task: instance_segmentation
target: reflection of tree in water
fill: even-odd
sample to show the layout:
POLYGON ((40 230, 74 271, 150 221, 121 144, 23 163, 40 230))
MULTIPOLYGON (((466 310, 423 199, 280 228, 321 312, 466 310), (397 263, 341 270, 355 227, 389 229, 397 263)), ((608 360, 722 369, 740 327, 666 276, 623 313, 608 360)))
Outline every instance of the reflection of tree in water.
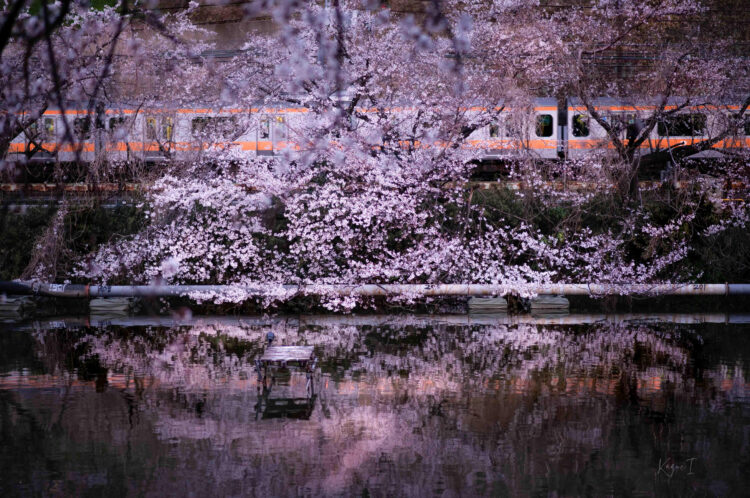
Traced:
MULTIPOLYGON (((722 421, 721 414, 738 410, 733 403, 747 395, 746 365, 705 365, 697 371, 695 355, 701 346, 701 335, 685 327, 600 324, 588 327, 545 327, 525 324, 496 326, 426 326, 406 321, 385 326, 274 326, 279 344, 313 344, 321 360, 320 399, 309 420, 256 422, 253 408, 258 398, 252 360, 261 353, 267 327, 202 325, 169 329, 107 329, 73 337, 72 346, 80 362, 95 361, 108 370, 110 388, 128 395, 137 414, 136 425, 144 423, 162 444, 179 444, 182 453, 171 472, 190 489, 241 482, 256 493, 286 494, 290 485, 316 493, 357 492, 365 486, 383 493, 424 494, 426 490, 522 491, 554 489, 576 494, 587 492, 577 475, 591 473, 589 482, 605 486, 617 477, 636 490, 652 490, 654 469, 665 454, 716 460, 717 448, 689 435, 694 418, 722 421)), ((280 395, 304 392, 304 375, 292 374, 278 386, 280 395)), ((118 427, 99 427, 87 436, 106 442, 118 427)), ((36 335, 44 355, 52 351, 50 332, 36 335)), ((738 429, 728 422, 713 424, 713 430, 728 434, 738 429)))

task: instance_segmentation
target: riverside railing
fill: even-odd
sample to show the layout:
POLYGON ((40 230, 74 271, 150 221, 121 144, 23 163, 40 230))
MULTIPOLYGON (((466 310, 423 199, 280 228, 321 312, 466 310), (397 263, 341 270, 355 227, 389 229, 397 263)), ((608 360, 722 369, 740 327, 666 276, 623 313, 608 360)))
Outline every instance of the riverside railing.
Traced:
POLYGON ((43 283, 20 281, 0 281, 0 293, 15 295, 32 295, 69 298, 120 297, 167 297, 174 296, 205 297, 234 294, 249 298, 253 297, 334 296, 374 297, 381 296, 503 296, 511 294, 524 296, 543 295, 586 296, 717 296, 750 295, 750 284, 715 283, 711 284, 653 284, 615 283, 595 284, 591 283, 525 284, 372 284, 346 285, 341 284, 265 285, 111 285, 67 284, 43 283))

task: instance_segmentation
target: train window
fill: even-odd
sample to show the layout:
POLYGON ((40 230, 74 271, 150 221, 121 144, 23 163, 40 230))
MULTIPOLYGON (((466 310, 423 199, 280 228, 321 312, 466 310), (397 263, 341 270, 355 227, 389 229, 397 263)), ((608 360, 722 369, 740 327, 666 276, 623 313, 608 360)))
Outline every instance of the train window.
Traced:
POLYGON ((682 114, 669 117, 659 122, 657 128, 657 132, 659 136, 698 136, 704 134, 706 126, 706 115, 698 113, 691 114, 682 114))
POLYGON ((217 118, 217 129, 219 134, 224 138, 228 139, 233 137, 237 132, 237 127, 238 125, 236 117, 232 116, 233 117, 227 117, 217 118))
POLYGON ((608 113, 602 114, 601 118, 602 122, 610 126, 611 133, 617 134, 620 138, 624 138, 635 129, 637 118, 637 114, 631 113, 614 112, 612 113, 608 113))
POLYGON ((590 132, 590 119, 587 115, 581 114, 574 114, 572 122, 572 133, 574 137, 585 137, 589 136, 590 132))
POLYGON ((146 138, 150 140, 157 140, 157 121, 155 117, 150 117, 146 119, 146 138))
POLYGON ((113 117, 109 119, 109 129, 110 131, 114 131, 122 126, 125 122, 125 118, 123 117, 113 117))
POLYGON ((270 139, 270 122, 268 117, 263 117, 260 122, 259 135, 259 139, 270 139))
POLYGON ((47 137, 54 137, 55 133, 55 122, 54 118, 48 117, 49 118, 44 118, 43 123, 43 131, 47 137))
POLYGON ((285 120, 283 116, 277 116, 275 123, 275 141, 282 141, 286 140, 286 131, 285 120))
POLYGON ((193 118, 191 122, 191 131, 193 136, 197 136, 203 134, 208 126, 209 120, 211 118, 201 117, 193 118))
POLYGON ((163 117, 161 120, 161 136, 160 138, 167 141, 171 141, 173 137, 173 130, 174 128, 173 123, 173 119, 170 117, 163 117))
POLYGON ((496 123, 491 123, 489 127, 489 137, 491 138, 495 138, 499 137, 499 125, 496 123))
POLYGON ((25 134, 28 138, 35 139, 39 134, 39 123, 35 121, 35 122, 30 123, 27 128, 25 134))
POLYGON ((203 136, 215 138, 230 138, 235 134, 238 120, 234 117, 200 117, 192 119, 191 126, 193 136, 203 136))
POLYGON ((553 119, 552 115, 548 114, 536 115, 536 135, 539 137, 552 137, 554 129, 553 126, 553 119))
POLYGON ((515 119, 507 119, 505 123, 506 124, 505 128, 506 136, 511 137, 518 139, 523 138, 524 134, 523 132, 524 128, 521 122, 515 119))
POLYGON ((739 118, 739 122, 735 121, 738 120, 734 114, 727 114, 725 118, 725 122, 727 127, 734 127, 734 131, 733 135, 738 136, 743 135, 750 136, 750 115, 744 116, 739 118))
POLYGON ((81 139, 87 139, 90 137, 91 127, 91 120, 87 117, 82 118, 75 118, 73 123, 76 136, 81 139))
POLYGON ((54 137, 54 118, 44 118, 39 122, 34 122, 29 125, 26 131, 26 136, 33 139, 42 138, 54 137))

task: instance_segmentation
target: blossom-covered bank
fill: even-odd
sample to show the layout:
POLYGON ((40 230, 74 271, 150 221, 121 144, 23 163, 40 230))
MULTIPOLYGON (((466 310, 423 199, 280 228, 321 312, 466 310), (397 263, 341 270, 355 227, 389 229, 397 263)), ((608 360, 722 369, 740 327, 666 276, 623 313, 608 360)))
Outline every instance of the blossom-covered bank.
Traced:
MULTIPOLYGON (((141 232, 106 243, 79 261, 74 272, 75 278, 111 283, 234 284, 268 289, 270 295, 280 284, 443 283, 488 283, 522 287, 528 283, 573 282, 613 283, 694 282, 709 280, 736 282, 747 277, 748 269, 725 250, 744 250, 748 210, 742 203, 709 199, 693 190, 676 191, 667 186, 644 194, 641 203, 622 203, 616 193, 594 192, 584 194, 536 189, 517 193, 506 191, 474 191, 455 181, 462 177, 454 171, 415 174, 413 169, 386 168, 375 162, 346 168, 321 165, 277 173, 262 163, 211 165, 220 174, 208 179, 199 172, 167 176, 154 188, 144 208, 149 222, 141 232)), ((241 302, 251 297, 241 293, 204 296, 210 300, 241 302)), ((329 297, 330 307, 353 307, 358 298, 329 297)))

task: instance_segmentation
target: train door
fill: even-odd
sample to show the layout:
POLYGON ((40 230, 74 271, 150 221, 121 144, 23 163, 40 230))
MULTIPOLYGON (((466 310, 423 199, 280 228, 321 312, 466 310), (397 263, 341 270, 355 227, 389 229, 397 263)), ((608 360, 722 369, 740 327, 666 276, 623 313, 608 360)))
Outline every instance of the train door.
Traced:
POLYGON ((528 127, 528 118, 526 112, 509 112, 504 121, 505 128, 503 134, 506 138, 505 148, 515 151, 520 151, 528 148, 529 144, 528 127))
POLYGON ((28 158, 45 161, 54 159, 56 147, 56 120, 54 116, 44 116, 28 126, 25 132, 25 151, 28 158))
POLYGON ((161 160, 171 157, 171 153, 173 149, 174 135, 174 117, 167 115, 161 115, 157 116, 151 115, 145 117, 145 128, 144 133, 145 137, 144 150, 146 160, 161 160))
POLYGON ((286 147, 287 143, 287 134, 286 121, 284 116, 279 115, 275 117, 274 121, 273 130, 273 149, 274 153, 279 151, 286 147))
POLYGON ((106 119, 105 110, 102 104, 98 104, 95 111, 94 120, 94 130, 93 135, 95 156, 97 160, 105 161, 108 159, 107 154, 107 146, 108 136, 106 128, 106 119))
POLYGON ((265 114, 261 116, 257 132, 256 150, 258 155, 268 156, 272 156, 287 145, 287 130, 285 117, 280 115, 271 115, 265 114))
POLYGON ((271 117, 268 115, 262 115, 257 129, 256 152, 258 156, 265 155, 264 156, 273 155, 272 128, 271 123, 271 117))
POLYGON ((734 113, 728 113, 722 117, 720 124, 716 127, 718 133, 725 129, 733 130, 723 142, 725 148, 739 148, 750 147, 750 115, 746 115, 737 123, 734 113))
POLYGON ((121 115, 111 115, 106 120, 106 140, 105 149, 110 160, 128 160, 131 150, 128 140, 128 132, 132 124, 128 124, 125 117, 121 115))
POLYGON ((593 127, 595 123, 584 109, 579 107, 569 107, 567 115, 569 123, 566 132, 565 141, 566 157, 574 159, 585 155, 587 150, 594 148, 599 141, 593 127))
POLYGON ((557 126, 557 155, 559 159, 567 159, 568 141, 568 135, 569 131, 568 124, 568 109, 566 99, 558 99, 557 126))
POLYGON ((556 109, 553 111, 538 111, 535 113, 533 135, 530 141, 530 147, 539 157, 547 159, 553 159, 557 157, 557 141, 555 125, 555 117, 557 113, 556 109))
POLYGON ((72 120, 72 128, 75 142, 72 160, 87 162, 93 161, 95 154, 95 144, 92 117, 87 111, 79 111, 72 120))

